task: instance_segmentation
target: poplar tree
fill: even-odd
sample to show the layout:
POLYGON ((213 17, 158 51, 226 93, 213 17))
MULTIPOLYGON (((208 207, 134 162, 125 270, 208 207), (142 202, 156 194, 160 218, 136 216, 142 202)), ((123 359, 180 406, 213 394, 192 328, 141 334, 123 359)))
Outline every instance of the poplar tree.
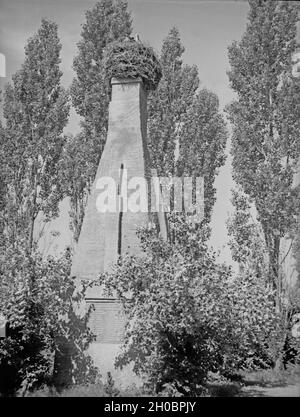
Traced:
POLYGON ((178 29, 173 27, 163 42, 160 59, 163 75, 158 87, 149 97, 148 104, 148 142, 153 166, 157 169, 159 176, 165 176, 170 175, 199 177, 203 175, 204 180, 205 218, 209 223, 215 198, 214 181, 219 169, 225 162, 224 155, 227 137, 224 119, 220 112, 218 97, 213 93, 204 88, 200 90, 199 85, 198 71, 196 66, 184 65, 183 60, 184 47, 181 42, 178 29))
POLYGON ((1 130, 0 137, 0 152, 3 165, 0 169, 5 181, 4 210, 2 217, 7 235, 12 237, 12 241, 22 236, 26 241, 27 250, 32 251, 34 243, 34 228, 37 217, 41 214, 45 221, 58 214, 58 205, 61 195, 58 167, 65 139, 63 130, 67 123, 69 111, 68 94, 62 87, 60 83, 62 73, 59 67, 61 45, 58 37, 56 24, 47 20, 43 19, 40 27, 37 32, 28 42, 25 48, 25 60, 20 70, 12 78, 12 82, 5 87, 3 110, 5 125, 1 130))
POLYGON ((63 190, 61 186, 60 165, 65 139, 63 131, 68 119, 69 107, 69 98, 67 93, 61 86, 60 81, 62 74, 59 67, 61 45, 59 41, 56 23, 43 19, 37 32, 30 38, 25 47, 25 60, 20 70, 13 76, 4 93, 4 123, 0 129, 0 311, 8 320, 7 336, 0 340, 0 394, 15 395, 20 388, 24 395, 27 389, 32 390, 50 381, 55 383, 53 368, 56 369, 57 356, 61 348, 61 340, 67 340, 72 347, 72 363, 70 367, 70 379, 85 382, 96 374, 90 359, 83 353, 93 337, 91 333, 86 327, 86 319, 78 318, 73 309, 75 284, 70 274, 71 256, 69 249, 59 260, 51 257, 45 258, 39 253, 33 233, 37 217, 41 216, 43 221, 48 221, 58 214, 58 204, 63 195, 63 190))
POLYGON ((191 105, 182 119, 182 125, 179 137, 179 157, 176 166, 176 172, 178 176, 203 177, 204 183, 204 216, 206 224, 210 222, 213 207, 216 200, 216 190, 214 186, 214 182, 220 167, 224 165, 225 161, 225 151, 227 139, 227 131, 225 122, 219 108, 219 101, 216 94, 204 88, 203 87, 195 96, 191 105))
POLYGON ((250 8, 247 29, 239 42, 234 42, 229 48, 228 53, 230 65, 229 78, 231 87, 237 93, 237 98, 228 108, 228 114, 233 128, 232 141, 233 171, 234 179, 255 206, 262 229, 269 259, 268 283, 279 292, 281 286, 280 269, 280 240, 289 234, 296 225, 299 211, 299 187, 293 187, 293 181, 300 152, 300 80, 292 75, 292 56, 296 48, 297 4, 293 2, 249 0, 250 8))
POLYGON ((64 168, 67 181, 67 190, 71 203, 71 226, 74 232, 74 239, 78 239, 87 199, 103 150, 106 141, 110 87, 105 74, 103 63, 103 56, 105 49, 112 41, 121 40, 130 35, 132 28, 131 16, 127 9, 127 2, 122 0, 102 0, 85 13, 86 20, 82 27, 81 38, 78 44, 78 51, 73 62, 73 68, 75 72, 75 77, 70 88, 73 106, 81 119, 81 131, 79 135, 69 137, 67 147, 64 168))
POLYGON ((160 58, 163 75, 161 80, 157 89, 149 95, 148 102, 148 143, 152 164, 157 169, 158 175, 162 176, 175 174, 175 159, 174 159, 176 144, 184 115, 193 102, 194 96, 199 84, 198 72, 196 66, 183 65, 183 58, 184 48, 181 42, 179 32, 177 28, 173 27, 166 38, 163 42, 160 58))

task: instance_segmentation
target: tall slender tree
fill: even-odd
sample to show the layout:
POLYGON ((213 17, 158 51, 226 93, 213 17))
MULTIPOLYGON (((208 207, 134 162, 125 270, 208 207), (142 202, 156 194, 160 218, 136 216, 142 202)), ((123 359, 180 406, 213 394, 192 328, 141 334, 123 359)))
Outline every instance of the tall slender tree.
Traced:
POLYGON ((215 198, 214 180, 218 172, 218 168, 224 164, 225 160, 224 154, 227 136, 224 119, 219 111, 219 104, 217 96, 213 93, 205 89, 199 90, 199 82, 197 66, 183 65, 183 58, 184 48, 181 42, 178 29, 173 27, 164 41, 162 47, 160 59, 163 71, 163 75, 157 90, 150 94, 148 104, 149 119, 148 124, 148 139, 152 163, 160 176, 204 176, 205 219, 209 222, 215 198))
POLYGON ((209 224, 211 217, 212 210, 216 199, 216 190, 214 187, 214 181, 220 167, 224 165, 225 161, 225 150, 227 139, 227 131, 225 122, 223 116, 220 111, 218 97, 213 93, 205 89, 201 89, 195 96, 191 105, 182 119, 182 125, 179 137, 179 157, 176 166, 176 171, 177 175, 182 176, 203 177, 204 181, 204 209, 205 221, 209 224))
POLYGON ((269 258, 269 268, 268 279, 273 289, 280 290, 280 239, 287 235, 296 224, 300 206, 299 187, 293 188, 293 179, 300 154, 300 79, 292 76, 292 55, 296 48, 297 4, 293 2, 249 0, 250 9, 247 28, 240 42, 234 42, 229 48, 229 59, 231 68, 228 74, 232 89, 237 93, 237 98, 227 109, 233 129, 232 141, 233 177, 248 197, 254 202, 262 228, 269 258))
POLYGON ((187 110, 193 102, 194 96, 199 84, 198 72, 196 66, 192 66, 184 65, 182 56, 184 52, 184 48, 181 42, 179 32, 177 28, 173 27, 166 38, 163 42, 160 58, 163 74, 162 78, 157 89, 149 95, 148 104, 148 142, 152 163, 157 170, 160 176, 175 174, 175 161, 174 156, 179 133, 183 118, 187 110))
POLYGON ((65 138, 63 131, 68 119, 69 107, 69 94, 61 87, 60 54, 61 46, 59 41, 56 23, 43 19, 37 32, 27 43, 25 49, 25 60, 20 70, 13 76, 12 83, 6 87, 4 95, 4 125, 0 127, 0 310, 9 321, 8 337, 0 340, 0 392, 10 396, 20 389, 33 389, 53 379, 53 358, 57 356, 61 348, 61 339, 69 341, 72 346, 73 361, 70 368, 70 376, 77 376, 86 383, 89 370, 94 374, 90 359, 83 353, 93 336, 86 326, 86 319, 81 320, 74 312, 74 281, 70 274, 70 254, 69 250, 59 259, 43 258, 35 244, 34 229, 37 217, 41 214, 43 221, 49 220, 58 214, 58 204, 63 195, 59 172, 65 138))
POLYGON ((266 284, 266 279, 268 275, 268 256, 261 225, 255 218, 252 212, 253 207, 246 195, 245 195, 240 191, 233 190, 232 202, 234 209, 234 213, 227 223, 229 239, 229 244, 232 254, 232 259, 238 263, 240 272, 245 278, 254 277, 256 281, 261 283, 266 284))
POLYGON ((12 83, 6 86, 4 97, 4 110, 5 127, 1 130, 0 141, 0 152, 4 166, 1 170, 5 178, 6 191, 5 196, 5 219, 5 231, 14 238, 26 235, 27 247, 31 252, 34 242, 34 226, 38 215, 42 214, 45 220, 57 215, 59 199, 61 198, 61 190, 58 171, 58 167, 65 139, 63 131, 68 119, 69 109, 69 100, 67 92, 61 86, 60 81, 62 74, 59 67, 61 45, 58 38, 56 23, 43 19, 40 27, 37 32, 28 42, 25 48, 25 60, 20 70, 13 76, 12 83))
POLYGON ((77 112, 81 117, 81 133, 77 136, 69 138, 66 153, 65 170, 67 177, 72 178, 67 189, 67 193, 71 200, 71 225, 74 231, 75 241, 78 237, 80 232, 86 202, 106 140, 109 97, 110 89, 103 66, 103 54, 105 49, 110 42, 122 39, 131 34, 132 28, 131 16, 127 9, 127 2, 122 0, 101 0, 91 9, 86 12, 86 22, 82 25, 81 39, 78 44, 78 53, 73 62, 75 77, 71 86, 72 102, 77 112), (81 169, 77 169, 68 156, 72 155, 80 165, 81 169))

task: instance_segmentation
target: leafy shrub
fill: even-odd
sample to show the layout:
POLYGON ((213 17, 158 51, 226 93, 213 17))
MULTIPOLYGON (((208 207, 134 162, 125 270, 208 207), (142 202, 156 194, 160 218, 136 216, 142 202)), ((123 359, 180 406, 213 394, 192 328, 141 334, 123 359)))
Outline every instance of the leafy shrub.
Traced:
MULTIPOLYGON (((256 284, 261 283, 259 287, 263 294, 268 292, 274 303, 279 314, 276 319, 280 325, 281 329, 276 338, 274 344, 274 337, 269 339, 269 344, 272 360, 276 367, 282 369, 289 361, 296 362, 300 351, 299 339, 292 338, 291 332, 292 324, 292 319, 296 313, 300 311, 300 293, 296 286, 291 286, 290 277, 287 276, 287 271, 284 266, 284 262, 289 252, 282 250, 282 257, 279 267, 279 273, 278 281, 280 284, 276 291, 270 292, 267 287, 274 287, 270 279, 270 259, 266 242, 262 227, 258 220, 252 214, 253 208, 253 201, 240 190, 233 192, 232 202, 235 209, 234 214, 228 222, 228 231, 230 238, 229 243, 232 253, 233 259, 238 262, 240 271, 243 277, 242 280, 246 285, 255 279, 256 284)), ((295 250, 297 246, 297 238, 292 245, 292 236, 299 234, 299 225, 293 230, 291 230, 291 248, 295 250)), ((265 360, 262 355, 260 358, 255 358, 256 362, 265 360)), ((257 307, 259 313, 259 304, 257 307)))
POLYGON ((9 328, 8 337, 0 341, 0 392, 5 395, 13 395, 22 387, 22 391, 35 389, 45 384, 63 385, 69 383, 81 383, 89 381, 93 382, 96 376, 96 371, 92 364, 91 359, 85 352, 88 345, 93 339, 93 335, 87 327, 88 314, 80 318, 76 313, 74 308, 82 299, 85 293, 75 292, 75 284, 73 279, 70 275, 70 252, 68 251, 59 259, 49 258, 45 261, 37 251, 30 255, 21 244, 8 250, 3 254, 0 272, 0 282, 6 292, 6 297, 1 298, 0 309, 9 321, 9 328), (63 357, 63 348, 67 346, 68 357, 63 357), (65 365, 63 376, 60 366, 65 365))
POLYGON ((163 391, 166 385, 171 384, 180 393, 186 395, 203 393, 208 371, 219 372, 229 375, 241 368, 258 366, 261 356, 267 362, 271 360, 268 340, 275 339, 280 328, 271 295, 266 288, 252 279, 244 280, 239 277, 234 278, 229 268, 216 262, 215 254, 209 250, 207 244, 208 230, 190 222, 183 216, 171 216, 169 225, 175 236, 174 243, 162 241, 152 227, 140 233, 144 252, 142 257, 126 256, 122 258, 111 273, 100 275, 99 284, 106 286, 108 293, 114 291, 120 299, 128 319, 125 334, 123 349, 117 360, 117 365, 121 367, 134 359, 134 371, 139 375, 147 377, 149 387, 157 393, 163 391))

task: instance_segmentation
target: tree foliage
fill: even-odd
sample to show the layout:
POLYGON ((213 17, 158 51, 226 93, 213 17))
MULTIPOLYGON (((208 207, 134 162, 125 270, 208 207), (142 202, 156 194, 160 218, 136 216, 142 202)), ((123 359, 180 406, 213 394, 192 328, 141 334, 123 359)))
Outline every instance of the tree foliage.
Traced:
POLYGON ((88 314, 81 318, 75 313, 74 306, 82 301, 84 293, 75 292, 75 285, 74 280, 70 275, 71 256, 68 250, 59 260, 49 257, 44 261, 39 253, 30 254, 24 245, 20 244, 8 249, 2 259, 0 270, 1 294, 0 309, 9 322, 8 336, 0 341, 0 393, 8 395, 12 395, 22 388, 22 391, 35 389, 45 384, 56 385, 59 389, 61 382, 60 369, 58 369, 57 357, 61 355, 61 351, 64 346, 68 346, 69 359, 68 368, 64 370, 69 373, 63 377, 65 383, 68 377, 69 383, 82 383, 93 382, 97 374, 90 357, 84 354, 87 347, 93 339, 93 335, 87 327, 88 314))
POLYGON ((68 346, 69 358, 69 382, 81 382, 86 378, 93 378, 95 374, 89 357, 84 355, 88 343, 92 340, 92 336, 86 326, 87 316, 79 318, 74 309, 75 302, 83 297, 83 293, 75 293, 75 286, 70 274, 70 253, 68 252, 59 259, 48 258, 44 259, 37 249, 39 234, 34 240, 34 228, 39 215, 44 223, 58 214, 58 204, 64 193, 61 182, 60 169, 65 139, 63 132, 69 113, 68 95, 60 85, 61 72, 59 68, 61 47, 57 33, 57 25, 47 20, 43 19, 37 32, 28 42, 25 48, 25 60, 20 70, 13 77, 13 82, 6 87, 4 98, 4 113, 5 125, 0 127, 0 160, 1 164, 0 225, 1 234, 0 249, 0 311, 9 321, 8 337, 0 341, 0 393, 13 394, 19 389, 32 389, 46 382, 58 385, 57 360, 63 346, 68 346))
POLYGON ((195 96, 191 105, 187 110, 182 119, 182 125, 179 136, 179 157, 176 165, 177 175, 180 176, 203 177, 204 181, 204 198, 205 220, 209 224, 212 211, 216 198, 216 190, 214 187, 214 181, 219 171, 219 168, 225 164, 225 150, 227 139, 227 131, 224 119, 219 110, 219 103, 217 95, 203 87, 195 96))
MULTIPOLYGON (((269 255, 264 236, 261 224, 257 221, 253 207, 248 197, 240 191, 234 191, 232 200, 235 211, 228 222, 229 245, 232 253, 233 259, 238 262, 240 273, 244 280, 254 280, 264 287, 266 292, 269 292, 272 285, 268 280, 269 268, 269 255)), ((293 324, 293 317, 299 310, 300 306, 299 289, 285 284, 289 282, 288 277, 284 276, 283 265, 288 252, 281 255, 279 266, 279 274, 277 283, 277 290, 272 292, 273 296, 273 303, 276 304, 276 310, 278 313, 278 319, 281 324, 281 330, 278 335, 277 343, 273 352, 273 363, 278 369, 289 362, 296 362, 299 358, 300 347, 298 338, 293 337, 291 332, 293 324)), ((293 240, 290 244, 292 248, 293 240)))
MULTIPOLYGON (((148 93, 148 144, 153 168, 157 169, 159 176, 186 174, 192 162, 194 171, 205 176, 206 219, 210 219, 211 210, 215 200, 215 191, 213 183, 219 167, 224 164, 224 151, 226 139, 225 125, 218 110, 218 99, 213 93, 203 90, 196 94, 199 85, 198 72, 195 66, 184 65, 182 57, 184 51, 178 30, 173 27, 163 43, 160 59, 163 75, 157 89, 148 93), (176 147, 181 155, 179 167, 175 162, 175 151, 176 147), (211 163, 203 163, 203 153, 211 163), (193 149, 194 155, 189 151, 189 147, 193 149)), ((69 179, 67 192, 71 199, 71 210, 73 227, 76 239, 78 238, 87 199, 105 143, 107 131, 107 114, 109 98, 108 75, 112 73, 112 67, 107 71, 107 56, 113 45, 123 48, 122 43, 131 32, 131 21, 125 3, 115 3, 111 1, 104 1, 97 4, 94 9, 87 13, 87 20, 82 32, 82 39, 78 45, 79 53, 73 62, 76 75, 71 88, 72 100, 77 112, 83 117, 81 135, 69 138, 64 166, 64 176, 69 179), (80 142, 80 150, 76 149, 80 142), (113 31, 119 26, 118 32, 113 31), (102 33, 104 26, 107 31, 102 33)), ((123 57, 119 64, 122 72, 125 64, 123 57)), ((144 72, 147 67, 138 69, 144 72)), ((138 70, 132 67, 131 72, 138 70)))
POLYGON ((82 25, 81 38, 78 44, 78 53, 73 62, 73 67, 76 74, 71 86, 72 103, 76 111, 81 117, 81 133, 75 137, 70 137, 67 147, 65 166, 67 177, 72 178, 66 188, 71 200, 71 219, 76 239, 79 235, 85 207, 90 188, 93 182, 106 139, 107 130, 109 95, 110 90, 103 61, 105 49, 111 42, 124 39, 132 31, 130 14, 127 10, 127 1, 101 0, 91 9, 86 12, 86 22, 82 25), (70 157, 70 152, 79 164, 77 169, 70 157), (78 145, 80 142, 80 150, 78 145))
POLYGON ((112 291, 116 293, 121 302, 128 319, 122 351, 117 360, 117 365, 122 366, 134 359, 134 370, 137 374, 146 378, 151 388, 157 392, 162 391, 167 384, 173 386, 176 391, 184 395, 195 395, 203 391, 209 371, 218 372, 228 376, 243 368, 249 369, 270 364, 276 347, 276 339, 281 330, 272 299, 272 293, 254 279, 233 278, 230 269, 216 262, 214 253, 207 247, 207 229, 189 222, 182 216, 172 216, 170 227, 174 230, 176 238, 174 243, 167 243, 158 237, 154 228, 144 230, 141 234, 145 256, 139 257, 132 256, 120 259, 113 272, 100 276, 99 284, 106 286, 108 294, 112 291))
POLYGON ((198 71, 196 67, 183 64, 183 58, 184 48, 181 42, 179 32, 176 28, 172 28, 163 43, 160 59, 163 72, 163 76, 156 91, 150 93, 148 101, 148 143, 153 167, 157 169, 159 176, 186 176, 195 177, 204 176, 205 219, 209 222, 213 205, 215 201, 214 181, 219 169, 225 162, 225 150, 227 134, 224 120, 219 110, 219 103, 216 95, 204 88, 199 90, 198 71))
POLYGON ((179 129, 186 111, 192 103, 194 95, 198 87, 199 83, 197 68, 193 66, 184 65, 182 58, 184 48, 181 42, 179 32, 176 28, 172 28, 163 43, 160 58, 163 75, 161 80, 157 89, 150 94, 148 98, 148 145, 153 167, 157 169, 159 176, 175 175, 175 166, 174 155, 179 129))
POLYGON ((235 260, 239 265, 240 271, 245 276, 251 276, 262 283, 268 284, 268 254, 261 225, 256 221, 253 215, 252 205, 246 195, 241 192, 233 191, 232 202, 235 211, 232 217, 228 221, 227 225, 228 229, 228 234, 230 238, 229 244, 234 262, 235 260))
POLYGON ((67 92, 60 85, 61 72, 59 68, 61 45, 58 38, 56 24, 43 19, 38 32, 28 42, 25 48, 25 61, 21 68, 13 77, 12 83, 7 85, 5 90, 3 112, 6 125, 1 129, 0 136, 1 171, 4 178, 5 189, 2 194, 3 208, 1 217, 6 235, 14 239, 21 234, 27 236, 28 247, 33 248, 33 239, 34 225, 39 213, 46 220, 56 215, 62 191, 59 179, 58 167, 65 139, 63 131, 68 119, 69 108, 67 92))
POLYGON ((263 231, 269 258, 269 281, 276 289, 279 275, 279 256, 280 238, 286 236, 296 223, 299 210, 299 187, 293 188, 293 178, 299 156, 300 112, 300 79, 292 77, 292 55, 296 48, 296 35, 297 5, 291 2, 251 0, 247 29, 240 42, 234 42, 229 48, 229 59, 231 68, 228 74, 231 86, 237 94, 237 99, 227 109, 233 129, 232 141, 233 171, 234 180, 240 185, 243 191, 254 202, 263 231))

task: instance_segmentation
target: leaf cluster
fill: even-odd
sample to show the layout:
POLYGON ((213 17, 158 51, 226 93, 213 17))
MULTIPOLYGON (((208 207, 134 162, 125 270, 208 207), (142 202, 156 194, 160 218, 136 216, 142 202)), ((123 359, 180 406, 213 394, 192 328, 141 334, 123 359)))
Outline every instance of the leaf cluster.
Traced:
POLYGON ((0 366, 1 372, 0 385, 2 394, 14 394, 22 387, 27 390, 32 390, 45 384, 56 385, 59 389, 61 384, 58 366, 58 360, 65 346, 68 346, 68 357, 63 359, 71 366, 67 370, 69 383, 84 383, 95 380, 96 371, 92 364, 90 357, 85 355, 86 348, 94 338, 87 326, 88 314, 81 317, 75 312, 76 305, 84 299, 84 292, 75 291, 74 279, 70 276, 71 254, 69 250, 60 258, 56 259, 49 257, 44 261, 39 253, 29 254, 25 246, 20 244, 18 247, 8 248, 2 258, 0 273, 0 280, 1 288, 5 288, 5 297, 1 297, 0 304, 0 309, 9 322, 8 337, 0 341, 0 366))
POLYGON ((167 243, 158 237, 154 228, 143 231, 141 237, 145 255, 138 258, 134 256, 123 257, 113 271, 100 277, 99 284, 106 286, 108 292, 115 292, 120 299, 128 319, 123 348, 116 365, 121 366, 134 360, 134 372, 144 377, 155 392, 163 391, 165 384, 172 384, 182 395, 195 395, 203 391, 209 370, 231 376, 239 369, 270 365, 272 361, 271 341, 275 340, 281 329, 272 298, 272 293, 254 279, 245 280, 241 277, 234 277, 230 269, 217 263, 213 252, 208 249, 207 242, 208 230, 191 223, 181 216, 174 216, 169 226, 175 229, 175 242, 167 243))

